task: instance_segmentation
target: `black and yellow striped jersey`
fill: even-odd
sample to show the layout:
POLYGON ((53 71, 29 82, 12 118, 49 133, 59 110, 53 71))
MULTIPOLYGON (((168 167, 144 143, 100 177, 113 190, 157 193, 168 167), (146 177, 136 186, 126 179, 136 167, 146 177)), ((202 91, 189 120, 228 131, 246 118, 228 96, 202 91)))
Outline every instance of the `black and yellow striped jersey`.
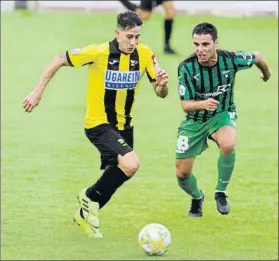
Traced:
POLYGON ((219 101, 219 105, 215 111, 200 110, 188 112, 186 118, 196 121, 206 121, 217 113, 225 111, 235 112, 236 108, 234 101, 234 89, 236 73, 241 70, 251 68, 255 63, 255 55, 251 52, 240 51, 234 52, 223 50, 217 50, 218 61, 213 67, 203 67, 198 61, 196 53, 186 59, 178 66, 179 94, 181 100, 205 100, 208 98, 213 98, 219 101))
POLYGON ((141 77, 146 73, 150 82, 154 82, 159 65, 154 54, 149 47, 141 43, 138 44, 135 50, 132 54, 125 54, 120 51, 117 40, 115 39, 111 41, 99 44, 95 44, 67 51, 66 56, 69 64, 74 67, 88 66, 88 80, 87 101, 85 121, 85 128, 91 128, 105 123, 109 123, 118 129, 122 130, 133 126, 132 118, 135 99, 139 88, 138 83, 141 77))

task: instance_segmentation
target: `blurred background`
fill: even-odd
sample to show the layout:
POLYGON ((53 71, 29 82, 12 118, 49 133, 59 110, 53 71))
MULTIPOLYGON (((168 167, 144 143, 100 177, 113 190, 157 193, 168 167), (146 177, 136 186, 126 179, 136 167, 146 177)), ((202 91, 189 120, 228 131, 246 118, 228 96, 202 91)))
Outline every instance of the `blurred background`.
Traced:
MULTIPOLYGON (((173 1, 178 12, 189 13, 208 13, 216 15, 236 16, 249 15, 247 16, 260 15, 267 15, 278 16, 278 1, 254 1, 252 5, 250 1, 173 1)), ((97 12, 95 11, 112 12, 123 10, 122 4, 118 1, 1 1, 1 5, 2 11, 11 11, 17 8, 25 9, 50 10, 65 10, 90 11, 97 12)), ((157 6, 155 12, 158 12, 162 11, 162 6, 157 6)), ((141 1, 130 1, 138 5, 141 1)))
POLYGON ((89 240, 73 222, 72 217, 78 206, 76 195, 81 189, 92 184, 100 177, 99 153, 86 139, 83 128, 87 82, 87 69, 62 68, 50 83, 39 106, 30 115, 23 111, 23 98, 35 87, 43 70, 55 55, 62 53, 66 50, 94 43, 99 43, 113 39, 117 13, 126 10, 119 1, 1 1, 1 184, 1 260, 148 260, 137 244, 137 236, 141 228, 148 223, 163 223, 172 233, 172 244, 168 253, 159 259, 166 260, 278 260, 278 1, 173 1, 178 12, 174 20, 171 44, 178 54, 169 56, 163 52, 164 26, 164 11, 161 6, 156 7, 150 18, 144 22, 141 40, 155 52, 161 67, 169 73, 169 96, 165 99, 158 99, 146 77, 142 80, 135 110, 135 150, 141 159, 141 168, 134 178, 122 187, 100 214, 102 230, 105 238, 101 240, 89 240), (194 172, 206 196, 204 204, 204 218, 197 220, 187 218, 190 200, 177 185, 174 164, 177 126, 185 116, 181 109, 177 87, 177 65, 193 52, 191 33, 196 24, 207 21, 217 26, 219 33, 219 48, 229 50, 260 51, 268 61, 273 74, 267 83, 262 82, 256 67, 238 73, 235 89, 235 99, 238 115, 237 126, 238 130, 237 159, 234 173, 228 192, 232 210, 228 216, 222 216, 217 212, 214 199, 214 189, 216 184, 218 149, 214 143, 209 142, 209 149, 196 160, 194 172))

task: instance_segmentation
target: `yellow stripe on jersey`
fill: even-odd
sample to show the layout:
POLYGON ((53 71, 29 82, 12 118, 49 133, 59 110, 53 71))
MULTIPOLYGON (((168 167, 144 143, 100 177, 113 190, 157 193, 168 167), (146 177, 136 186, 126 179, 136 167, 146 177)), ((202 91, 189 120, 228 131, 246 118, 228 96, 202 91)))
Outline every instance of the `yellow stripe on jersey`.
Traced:
POLYGON ((68 62, 71 66, 78 67, 88 65, 88 79, 87 106, 85 120, 85 128, 91 128, 105 123, 109 123, 121 130, 132 127, 132 115, 135 99, 139 88, 138 83, 141 76, 146 72, 148 77, 151 82, 155 81, 156 73, 160 68, 153 53, 146 45, 139 43, 136 49, 132 54, 126 55, 119 50, 117 41, 115 40, 101 44, 90 45, 82 48, 77 48, 66 52, 68 62))

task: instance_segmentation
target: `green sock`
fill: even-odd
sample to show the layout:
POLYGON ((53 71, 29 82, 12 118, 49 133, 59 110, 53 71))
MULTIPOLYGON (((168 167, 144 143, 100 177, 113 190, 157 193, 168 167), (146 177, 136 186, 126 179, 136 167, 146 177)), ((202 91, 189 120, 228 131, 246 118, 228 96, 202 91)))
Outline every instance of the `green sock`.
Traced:
POLYGON ((232 153, 228 155, 222 154, 220 154, 218 161, 218 180, 216 188, 217 191, 226 191, 226 189, 229 183, 233 172, 235 160, 235 152, 232 153))
POLYGON ((197 180, 196 178, 192 173, 188 178, 184 179, 177 178, 178 182, 178 184, 185 192, 191 196, 192 196, 193 199, 197 199, 201 198, 201 193, 198 187, 197 186, 197 180))

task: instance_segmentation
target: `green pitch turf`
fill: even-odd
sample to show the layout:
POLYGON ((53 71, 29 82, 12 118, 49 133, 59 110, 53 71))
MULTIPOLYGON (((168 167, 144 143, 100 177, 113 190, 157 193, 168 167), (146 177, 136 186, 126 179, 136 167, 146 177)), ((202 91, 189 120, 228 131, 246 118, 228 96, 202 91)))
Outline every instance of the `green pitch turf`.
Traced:
POLYGON ((38 13, 27 16, 20 13, 1 13, 1 83, 2 135, 1 224, 1 260, 145 260, 151 258, 144 255, 137 244, 137 234, 143 226, 152 222, 161 223, 168 227, 172 235, 172 244, 168 253, 157 260, 278 260, 278 160, 277 156, 278 150, 278 27, 276 18, 220 18, 180 15, 176 18, 173 39, 173 45, 181 55, 170 57, 162 53, 163 25, 162 15, 155 15, 144 25, 142 38, 156 53, 161 66, 169 72, 169 95, 165 100, 157 98, 146 78, 142 83, 135 110, 135 149, 141 159, 141 170, 116 193, 112 200, 101 212, 101 229, 105 238, 101 240, 89 240, 80 228, 73 223, 72 216, 78 206, 76 196, 79 190, 93 183, 99 176, 99 155, 85 137, 83 128, 87 77, 86 69, 62 68, 48 87, 40 105, 30 114, 25 113, 22 107, 23 98, 35 86, 43 69, 53 57, 69 48, 112 39, 116 19, 114 14, 68 13, 38 13), (191 220, 187 216, 190 200, 176 184, 174 161, 176 142, 176 127, 183 118, 177 91, 177 64, 192 52, 191 29, 200 21, 213 22, 219 29, 220 48, 232 50, 260 50, 270 63, 273 75, 269 83, 263 83, 256 68, 238 73, 235 92, 238 115, 238 132, 237 161, 232 181, 228 190, 231 212, 228 216, 222 216, 217 212, 213 196, 216 180, 216 162, 219 152, 214 143, 210 143, 210 148, 196 160, 194 170, 200 186, 205 191, 204 218, 191 220))

